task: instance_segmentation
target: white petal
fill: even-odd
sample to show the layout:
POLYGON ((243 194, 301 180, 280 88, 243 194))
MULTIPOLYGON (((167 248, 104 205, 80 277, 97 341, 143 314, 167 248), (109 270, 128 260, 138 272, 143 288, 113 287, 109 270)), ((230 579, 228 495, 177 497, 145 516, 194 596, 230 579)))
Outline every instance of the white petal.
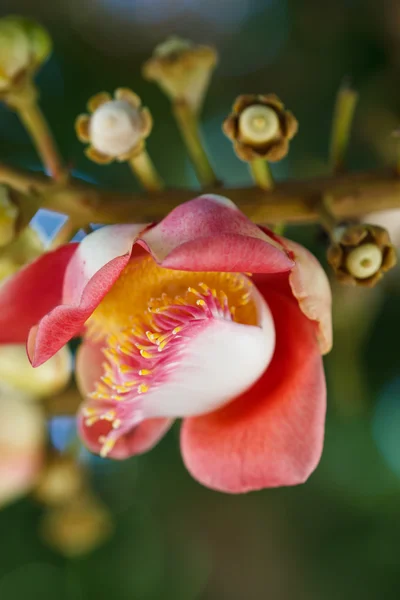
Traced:
POLYGON ((115 225, 103 227, 95 231, 89 235, 80 243, 67 268, 64 287, 64 303, 69 303, 73 304, 79 302, 83 291, 88 282, 98 271, 108 263, 119 256, 123 256, 131 252, 132 247, 135 242, 137 237, 148 226, 143 224, 136 225, 115 225))
POLYGON ((270 310, 261 296, 257 295, 259 314, 259 326, 250 326, 221 319, 211 319, 194 326, 192 339, 184 343, 175 363, 169 365, 170 371, 165 383, 143 395, 139 410, 145 418, 160 416, 172 417, 180 417, 204 414, 215 410, 229 402, 252 386, 266 370, 272 358, 275 347, 275 328, 270 310))

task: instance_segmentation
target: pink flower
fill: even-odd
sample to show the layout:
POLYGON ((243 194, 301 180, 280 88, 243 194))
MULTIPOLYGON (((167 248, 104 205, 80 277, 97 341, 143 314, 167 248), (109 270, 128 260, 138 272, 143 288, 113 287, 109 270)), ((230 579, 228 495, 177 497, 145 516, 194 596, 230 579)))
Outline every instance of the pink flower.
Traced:
POLYGON ((147 451, 159 441, 176 417, 182 417, 181 448, 186 467, 197 480, 211 488, 234 493, 275 486, 304 482, 317 465, 322 450, 326 399, 325 382, 321 355, 331 347, 331 295, 326 275, 314 257, 302 247, 253 224, 229 200, 216 196, 202 196, 180 206, 157 225, 119 225, 102 228, 86 237, 79 245, 69 244, 39 258, 0 288, 0 343, 20 342, 28 336, 28 353, 34 366, 43 363, 74 336, 85 336, 77 356, 77 379, 86 398, 79 415, 79 429, 84 442, 93 452, 119 459, 147 451))

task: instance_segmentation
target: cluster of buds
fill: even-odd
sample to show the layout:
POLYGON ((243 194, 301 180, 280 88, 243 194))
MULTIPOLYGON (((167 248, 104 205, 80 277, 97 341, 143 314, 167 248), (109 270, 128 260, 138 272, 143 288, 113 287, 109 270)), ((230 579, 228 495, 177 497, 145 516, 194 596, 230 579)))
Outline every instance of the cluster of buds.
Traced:
POLYGON ((45 29, 37 23, 26 18, 11 16, 0 19, 0 95, 6 94, 23 85, 28 79, 32 77, 49 56, 52 49, 51 38, 45 29))
POLYGON ((346 228, 342 231, 338 230, 337 241, 330 246, 327 256, 328 261, 333 268, 339 282, 346 284, 373 287, 382 278, 383 274, 395 266, 397 262, 396 251, 392 244, 387 230, 379 226, 367 224, 358 224, 346 228))

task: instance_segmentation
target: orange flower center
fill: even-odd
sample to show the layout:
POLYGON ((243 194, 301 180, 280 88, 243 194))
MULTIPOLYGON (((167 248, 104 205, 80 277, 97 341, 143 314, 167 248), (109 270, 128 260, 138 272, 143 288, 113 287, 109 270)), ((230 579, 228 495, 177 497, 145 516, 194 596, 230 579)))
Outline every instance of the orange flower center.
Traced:
POLYGON ((232 317, 235 322, 251 325, 257 325, 257 313, 255 305, 251 298, 251 293, 253 285, 250 279, 243 274, 233 273, 207 272, 194 272, 166 269, 158 266, 150 256, 132 261, 125 269, 118 280, 86 323, 88 336, 95 341, 105 340, 111 334, 117 335, 123 330, 134 325, 141 325, 149 315, 149 307, 162 298, 163 303, 167 296, 173 304, 176 300, 185 296, 187 302, 195 304, 198 298, 187 296, 188 288, 201 289, 200 284, 207 287, 213 295, 229 305, 232 317))

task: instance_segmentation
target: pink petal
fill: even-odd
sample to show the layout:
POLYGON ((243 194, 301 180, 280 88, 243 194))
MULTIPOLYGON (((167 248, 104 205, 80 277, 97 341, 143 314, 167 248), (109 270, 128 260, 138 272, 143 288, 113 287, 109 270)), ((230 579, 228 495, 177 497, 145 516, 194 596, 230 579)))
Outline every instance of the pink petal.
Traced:
POLYGON ((0 288, 0 344, 17 343, 25 343, 30 329, 47 313, 61 302, 64 276, 67 267, 78 245, 72 243, 61 247, 56 250, 45 254, 22 269, 16 274, 8 279, 0 288))
POLYGON ((318 261, 307 249, 293 241, 286 239, 282 239, 282 243, 294 253, 295 265, 289 276, 289 282, 293 294, 298 301, 302 312, 310 319, 318 323, 317 336, 322 354, 326 354, 331 350, 332 344, 332 297, 330 284, 327 276, 324 270, 318 261))
POLYGON ((266 298, 273 315, 276 329, 277 343, 273 359, 269 367, 254 386, 227 406, 211 414, 187 419, 183 423, 181 435, 181 448, 184 461, 191 474, 201 483, 211 488, 225 492, 238 493, 269 487, 298 484, 305 481, 317 465, 322 451, 326 402, 326 391, 322 361, 315 336, 313 324, 303 314, 295 302, 283 295, 270 292, 266 298))
POLYGON ((133 245, 141 231, 146 228, 146 225, 117 225, 102 228, 87 236, 79 245, 65 272, 63 303, 54 308, 31 330, 28 340, 28 353, 33 366, 38 366, 47 360, 73 337, 79 334, 87 320, 118 278, 130 259, 133 245))
POLYGON ((185 203, 173 210, 163 221, 146 231, 141 237, 140 243, 149 251, 157 262, 164 267, 173 269, 195 271, 221 271, 263 273, 272 273, 286 271, 293 267, 293 263, 280 243, 269 236, 253 223, 229 200, 220 196, 206 195, 185 203))
MULTIPOLYGON (((124 459, 134 455, 146 452, 159 442, 172 425, 174 420, 167 418, 149 419, 140 424, 127 435, 120 439, 115 445, 109 456, 116 459, 124 459)), ((105 359, 103 354, 101 345, 88 342, 84 342, 78 350, 76 360, 76 376, 79 389, 84 397, 94 390, 95 383, 103 373, 102 365, 105 359)), ((98 439, 101 435, 107 435, 112 424, 102 421, 89 427, 86 426, 81 413, 78 414, 78 429, 85 444, 93 453, 100 454, 101 446, 98 439)))

